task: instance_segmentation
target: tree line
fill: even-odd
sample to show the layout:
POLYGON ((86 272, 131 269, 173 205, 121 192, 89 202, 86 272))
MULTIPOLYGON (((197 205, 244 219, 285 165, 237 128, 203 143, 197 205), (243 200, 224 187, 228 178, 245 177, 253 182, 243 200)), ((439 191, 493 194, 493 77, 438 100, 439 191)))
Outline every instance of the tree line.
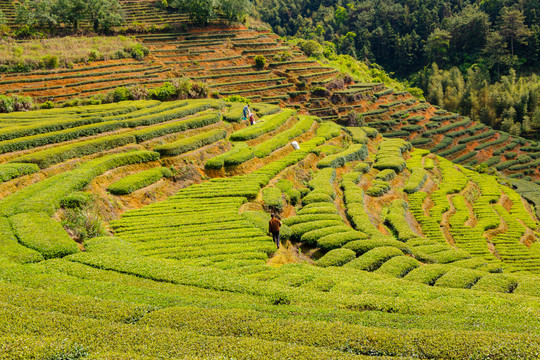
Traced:
POLYGON ((474 64, 480 64, 493 73, 500 73, 512 68, 519 70, 538 69, 538 60, 540 56, 540 3, 536 0, 484 0, 480 2, 469 0, 456 1, 440 0, 357 0, 300 0, 292 2, 284 0, 254 0, 255 7, 262 19, 270 24, 279 35, 288 35, 317 40, 321 43, 330 42, 336 47, 339 53, 350 55, 358 59, 372 61, 401 76, 407 76, 435 62, 443 68, 457 66, 464 71, 474 64))
POLYGON ((76 31, 80 28, 82 23, 88 23, 95 32, 106 33, 110 31, 113 27, 121 25, 124 21, 125 15, 118 0, 24 0, 15 4, 17 24, 26 26, 29 29, 47 29, 52 30, 60 27, 71 28, 76 31))

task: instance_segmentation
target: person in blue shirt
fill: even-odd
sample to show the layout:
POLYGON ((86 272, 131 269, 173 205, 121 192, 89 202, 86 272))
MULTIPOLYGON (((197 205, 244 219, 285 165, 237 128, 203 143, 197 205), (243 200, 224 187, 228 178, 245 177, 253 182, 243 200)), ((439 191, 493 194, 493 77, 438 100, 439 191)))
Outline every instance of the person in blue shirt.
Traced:
POLYGON ((243 109, 243 120, 247 120, 250 116, 251 115, 251 111, 249 109, 249 105, 246 104, 244 108, 243 109))

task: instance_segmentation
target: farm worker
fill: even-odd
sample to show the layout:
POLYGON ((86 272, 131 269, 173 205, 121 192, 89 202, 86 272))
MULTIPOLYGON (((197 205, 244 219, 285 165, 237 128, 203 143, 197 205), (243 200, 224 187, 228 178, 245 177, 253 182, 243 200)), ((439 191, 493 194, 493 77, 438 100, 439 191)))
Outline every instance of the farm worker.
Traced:
POLYGON ((254 125, 256 122, 253 114, 251 112, 249 117, 250 125, 254 125))
POLYGON ((269 222, 269 232, 272 234, 274 242, 276 243, 277 248, 279 248, 280 244, 280 235, 279 237, 280 226, 282 225, 281 221, 277 218, 275 214, 271 214, 271 218, 269 222))
POLYGON ((295 150, 299 150, 300 148, 300 147, 297 141, 293 141, 292 140, 291 145, 295 150))
POLYGON ((249 104, 248 106, 247 103, 243 109, 243 120, 244 120, 248 119, 251 114, 251 112, 249 108, 249 104))

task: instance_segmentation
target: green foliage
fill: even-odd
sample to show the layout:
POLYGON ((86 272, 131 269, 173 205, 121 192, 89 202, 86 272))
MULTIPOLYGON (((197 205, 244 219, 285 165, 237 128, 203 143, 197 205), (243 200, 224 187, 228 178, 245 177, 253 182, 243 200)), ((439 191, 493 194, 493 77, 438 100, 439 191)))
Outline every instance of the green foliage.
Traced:
POLYGON ((174 142, 158 146, 154 150, 159 153, 163 156, 174 156, 197 149, 206 145, 211 144, 225 138, 227 135, 227 131, 220 129, 215 129, 201 134, 183 138, 174 142))
POLYGON ((404 256, 396 256, 385 262, 376 272, 382 274, 400 278, 403 277, 412 270, 420 266, 420 262, 412 257, 404 256))
POLYGON ((96 139, 78 142, 73 144, 61 146, 39 151, 26 155, 20 156, 13 161, 18 162, 22 162, 33 163, 37 165, 41 168, 45 168, 57 163, 70 159, 100 152, 132 143, 136 143, 136 140, 134 136, 130 134, 121 134, 102 137, 96 139))
POLYGON ((119 154, 107 155, 97 159, 86 162, 74 170, 58 174, 31 185, 0 200, 0 214, 7 216, 24 212, 45 212, 51 214, 60 206, 60 202, 63 197, 75 191, 80 191, 96 177, 108 170, 125 165, 157 160, 159 157, 159 153, 148 151, 133 151, 119 154))
POLYGON ((356 254, 352 250, 346 249, 335 249, 330 251, 317 261, 316 265, 323 267, 336 266, 342 266, 356 258, 356 254))
POLYGON ((276 187, 268 187, 263 189, 262 195, 264 204, 267 209, 274 211, 281 212, 285 204, 283 199, 281 190, 276 187))
POLYGON ((24 246, 17 240, 17 238, 13 232, 12 228, 8 219, 4 217, 0 217, 0 258, 4 261, 23 264, 42 261, 44 259, 42 253, 24 246))
POLYGON ((267 61, 265 57, 262 55, 256 55, 254 58, 255 66, 257 69, 262 70, 265 66, 267 61))
POLYGON ((366 195, 377 197, 383 196, 391 190, 391 186, 387 182, 380 180, 374 180, 370 188, 366 191, 366 195))
POLYGON ((358 257, 372 250, 379 247, 393 247, 399 250, 404 253, 409 253, 412 251, 403 242, 397 241, 387 237, 381 236, 380 233, 377 237, 369 239, 365 239, 353 241, 347 243, 342 247, 355 251, 358 257))
POLYGON ((276 129, 288 120, 292 116, 297 112, 290 109, 285 109, 281 112, 273 115, 269 115, 261 118, 259 122, 252 126, 239 130, 230 135, 230 140, 235 141, 244 141, 252 139, 262 135, 276 129))
POLYGON ((299 240, 304 244, 312 245, 313 246, 317 244, 319 239, 325 236, 332 234, 346 232, 350 231, 351 229, 350 227, 342 224, 343 225, 332 226, 325 228, 313 230, 303 234, 299 240))
POLYGON ((278 134, 271 139, 258 145, 253 148, 253 154, 259 158, 262 158, 271 154, 275 150, 284 146, 291 140, 300 135, 308 131, 311 127, 314 121, 314 117, 310 116, 305 116, 301 115, 303 116, 299 116, 299 121, 293 127, 278 134))
POLYGON ((64 256, 78 252, 78 246, 67 234, 59 223, 51 219, 45 213, 31 212, 18 214, 9 218, 14 232, 21 243, 26 246, 39 252, 47 259, 64 256))
POLYGON ((39 171, 39 167, 35 164, 17 163, 8 163, 6 164, 0 164, 0 183, 22 176, 35 173, 39 171))
POLYGON ((404 192, 411 194, 420 190, 427 180, 428 179, 428 175, 425 169, 417 167, 411 168, 411 175, 407 181, 403 189, 404 192))
POLYGON ((368 271, 373 271, 377 269, 384 263, 393 257, 398 256, 402 256, 403 252, 397 248, 393 247, 385 246, 381 246, 368 251, 362 255, 350 262, 345 265, 348 267, 368 271))
POLYGON ((84 192, 74 192, 65 196, 60 200, 60 204, 63 208, 70 209, 79 208, 83 207, 89 203, 92 199, 92 195, 88 193, 84 192))
POLYGON ((134 191, 143 188, 152 184, 164 177, 172 177, 172 172, 169 168, 161 167, 146 170, 130 175, 119 180, 108 186, 107 190, 111 193, 117 195, 125 195, 130 194, 134 191))
POLYGON ((322 168, 330 167, 335 168, 343 166, 345 163, 358 160, 365 160, 369 154, 368 150, 366 145, 358 144, 354 144, 347 149, 339 153, 332 155, 327 156, 319 161, 317 164, 317 167, 322 168))
POLYGON ((349 230, 341 232, 337 232, 320 237, 317 241, 317 246, 324 250, 330 250, 339 248, 350 242, 367 238, 367 236, 361 232, 349 229, 349 230))

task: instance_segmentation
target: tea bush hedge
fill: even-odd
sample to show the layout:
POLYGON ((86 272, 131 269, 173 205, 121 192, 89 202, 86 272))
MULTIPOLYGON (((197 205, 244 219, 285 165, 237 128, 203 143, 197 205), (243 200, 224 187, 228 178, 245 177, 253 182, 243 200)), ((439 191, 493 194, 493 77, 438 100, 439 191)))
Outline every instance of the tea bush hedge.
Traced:
POLYGON ((334 266, 342 266, 354 259, 355 259, 356 255, 353 250, 345 249, 334 249, 327 253, 316 262, 317 266, 325 267, 334 266))
POLYGON ((33 212, 23 213, 11 216, 9 219, 14 232, 17 237, 22 244, 41 253, 45 259, 60 257, 75 253, 79 251, 77 244, 71 239, 58 222, 50 218, 45 213, 33 212))
POLYGON ((172 171, 168 168, 162 167, 158 167, 139 172, 128 176, 121 179, 108 186, 107 189, 110 193, 117 195, 125 195, 130 194, 135 191, 150 185, 156 182, 164 177, 172 177, 172 171))
POLYGON ((158 146, 154 150, 159 153, 163 156, 174 156, 197 149, 206 145, 208 145, 223 139, 227 136, 227 131, 219 129, 215 129, 201 134, 189 137, 184 138, 174 142, 158 146))

